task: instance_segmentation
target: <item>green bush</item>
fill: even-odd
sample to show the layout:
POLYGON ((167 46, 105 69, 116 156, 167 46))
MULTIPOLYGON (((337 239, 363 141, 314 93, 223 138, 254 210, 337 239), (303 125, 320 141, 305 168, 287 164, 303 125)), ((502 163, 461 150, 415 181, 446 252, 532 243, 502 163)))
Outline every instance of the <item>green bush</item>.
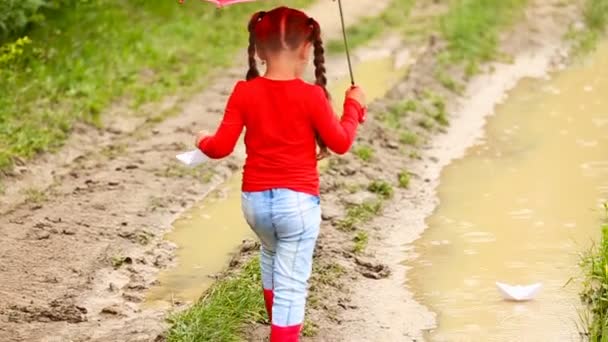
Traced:
POLYGON ((598 245, 595 245, 584 257, 581 264, 584 274, 583 288, 580 294, 581 300, 586 306, 586 310, 582 316, 584 323, 587 329, 586 333, 589 341, 604 341, 608 340, 608 203, 604 203, 604 207, 607 217, 601 227, 602 234, 602 238, 598 245))
POLYGON ((38 12, 43 6, 47 5, 47 0, 4 0, 0 2, 0 43, 10 37, 20 33, 32 22, 40 21, 42 17, 38 12))

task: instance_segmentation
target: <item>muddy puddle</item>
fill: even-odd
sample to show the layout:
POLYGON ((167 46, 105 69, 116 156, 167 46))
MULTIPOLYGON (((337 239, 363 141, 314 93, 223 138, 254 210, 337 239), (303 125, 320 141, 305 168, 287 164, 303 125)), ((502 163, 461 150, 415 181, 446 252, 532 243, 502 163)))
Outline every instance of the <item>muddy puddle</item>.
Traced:
MULTIPOLYGON (((195 301, 213 282, 212 276, 225 269, 235 248, 245 239, 254 237, 243 218, 241 213, 240 192, 241 175, 239 173, 226 182, 220 190, 221 196, 211 196, 195 206, 174 223, 172 232, 166 235, 166 239, 177 245, 177 266, 161 272, 159 276, 159 285, 148 292, 147 299, 148 305, 163 306, 180 301, 195 301)), ((385 56, 357 63, 355 70, 358 83, 364 84, 370 101, 381 97, 406 74, 407 67, 394 68, 394 57, 385 56)), ((336 109, 341 108, 344 91, 350 84, 350 78, 330 79, 331 85, 330 90, 336 109)))
POLYGON ((453 163, 444 170, 438 192, 441 204, 427 222, 429 227, 414 247, 419 258, 411 262, 410 285, 419 300, 438 314, 438 328, 427 336, 432 341, 579 341, 579 285, 570 279, 579 275, 579 255, 590 247, 591 240, 599 237, 600 203, 608 198, 608 101, 605 96, 608 92, 608 43, 604 45, 586 62, 554 75, 551 80, 526 80, 520 83, 488 121, 485 138, 467 152, 465 157, 453 163), (496 281, 517 284, 543 283, 544 287, 535 301, 523 303, 503 302, 495 286, 496 281))
POLYGON ((245 238, 254 237, 240 213, 240 191, 241 179, 240 174, 231 179, 197 205, 187 212, 173 224, 173 231, 166 235, 166 239, 178 245, 176 255, 178 262, 177 266, 171 269, 160 273, 158 280, 161 285, 151 289, 147 297, 149 302, 159 302, 190 301, 195 300, 201 295, 201 291, 206 288, 214 281, 211 276, 223 270, 236 246, 245 238))

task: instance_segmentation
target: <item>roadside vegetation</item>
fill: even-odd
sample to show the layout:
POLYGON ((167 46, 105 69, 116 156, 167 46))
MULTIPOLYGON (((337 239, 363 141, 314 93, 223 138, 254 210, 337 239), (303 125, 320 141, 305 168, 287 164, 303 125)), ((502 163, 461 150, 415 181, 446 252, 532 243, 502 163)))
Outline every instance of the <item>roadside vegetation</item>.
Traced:
POLYGON ((581 315, 584 333, 588 337, 590 341, 597 342, 608 340, 608 202, 604 204, 605 216, 601 228, 602 233, 600 242, 591 248, 591 249, 583 258, 581 264, 584 274, 583 288, 580 294, 582 302, 586 305, 585 310, 581 315))
POLYGON ((237 275, 232 275, 214 284, 194 306, 170 319, 171 327, 167 334, 167 342, 226 341, 242 341, 241 336, 246 325, 252 322, 262 322, 267 320, 263 298, 261 294, 259 258, 252 258, 237 275))
POLYGON ((573 30, 570 31, 569 36, 574 42, 574 52, 580 55, 584 55, 594 50, 598 42, 605 33, 608 25, 608 0, 586 0, 583 9, 583 15, 585 28, 577 31, 573 30))
MULTIPOLYGON (((247 45, 247 18, 259 7, 267 8, 279 2, 242 4, 219 11, 211 4, 189 1, 180 6, 176 1, 130 1, 27 0, 0 2, 0 171, 10 166, 18 159, 28 159, 43 151, 53 150, 62 145, 77 120, 101 126, 101 115, 114 103, 118 102, 135 110, 143 103, 158 100, 165 96, 194 85, 212 70, 230 64, 237 49, 245 49, 247 45)), ((310 0, 290 1, 290 6, 305 6, 310 0)))
MULTIPOLYGON (((448 41, 448 48, 443 57, 444 63, 466 62, 468 74, 474 74, 481 63, 493 60, 499 57, 498 45, 500 32, 507 26, 511 24, 521 16, 529 0, 504 0, 500 1, 490 0, 459 0, 453 2, 450 9, 441 21, 441 28, 442 36, 448 41)), ((445 80, 441 83, 449 84, 450 80, 445 80)))

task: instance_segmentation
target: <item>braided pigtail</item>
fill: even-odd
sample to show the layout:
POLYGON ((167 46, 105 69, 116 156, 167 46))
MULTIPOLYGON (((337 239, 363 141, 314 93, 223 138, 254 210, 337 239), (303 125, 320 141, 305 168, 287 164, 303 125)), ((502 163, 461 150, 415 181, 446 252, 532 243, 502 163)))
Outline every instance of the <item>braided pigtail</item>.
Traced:
POLYGON ((266 13, 267 12, 261 11, 254 14, 251 19, 248 25, 249 37, 248 55, 248 59, 249 69, 246 76, 246 80, 250 80, 260 76, 255 57, 256 52, 255 35, 255 29, 258 23, 262 20, 266 13))
MULTIPOLYGON (((311 39, 314 49, 314 58, 313 63, 315 67, 315 84, 321 86, 324 91, 327 98, 330 99, 330 95, 327 89, 327 82, 324 53, 325 53, 321 36, 321 29, 319 23, 311 17, 309 20, 309 24, 312 28, 311 39)), ((316 159, 321 160, 331 155, 326 144, 322 140, 317 132, 316 137, 317 144, 319 147, 319 152, 316 159)))
POLYGON ((312 18, 310 18, 309 21, 312 27, 311 40, 313 44, 314 48, 314 59, 313 61, 315 69, 315 84, 316 84, 322 87, 327 97, 331 98, 327 89, 327 81, 325 63, 325 52, 321 35, 321 30, 320 26, 318 22, 312 18))

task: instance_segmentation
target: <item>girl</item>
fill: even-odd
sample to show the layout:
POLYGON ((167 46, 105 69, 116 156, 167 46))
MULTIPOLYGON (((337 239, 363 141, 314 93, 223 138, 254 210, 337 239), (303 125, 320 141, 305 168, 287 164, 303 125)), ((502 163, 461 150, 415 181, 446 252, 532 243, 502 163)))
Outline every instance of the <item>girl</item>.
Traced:
POLYGON ((347 153, 353 143, 358 125, 365 120, 365 96, 359 87, 351 87, 346 93, 341 121, 335 116, 327 96, 323 46, 319 24, 299 10, 281 7, 268 12, 259 12, 253 15, 249 24, 249 69, 246 80, 237 83, 229 99, 223 119, 215 135, 208 136, 202 132, 197 135, 196 144, 203 153, 214 159, 226 157, 232 152, 242 131, 246 127, 245 142, 247 154, 242 185, 242 207, 246 220, 261 241, 261 262, 264 296, 269 317, 272 323, 270 341, 275 342, 297 342, 304 319, 307 284, 311 274, 313 253, 321 222, 321 218, 315 137, 319 136, 329 149, 339 154, 347 153), (305 83, 301 78, 309 59, 311 47, 314 49, 315 85, 305 83), (268 65, 264 76, 260 76, 256 63, 255 54, 268 65))

